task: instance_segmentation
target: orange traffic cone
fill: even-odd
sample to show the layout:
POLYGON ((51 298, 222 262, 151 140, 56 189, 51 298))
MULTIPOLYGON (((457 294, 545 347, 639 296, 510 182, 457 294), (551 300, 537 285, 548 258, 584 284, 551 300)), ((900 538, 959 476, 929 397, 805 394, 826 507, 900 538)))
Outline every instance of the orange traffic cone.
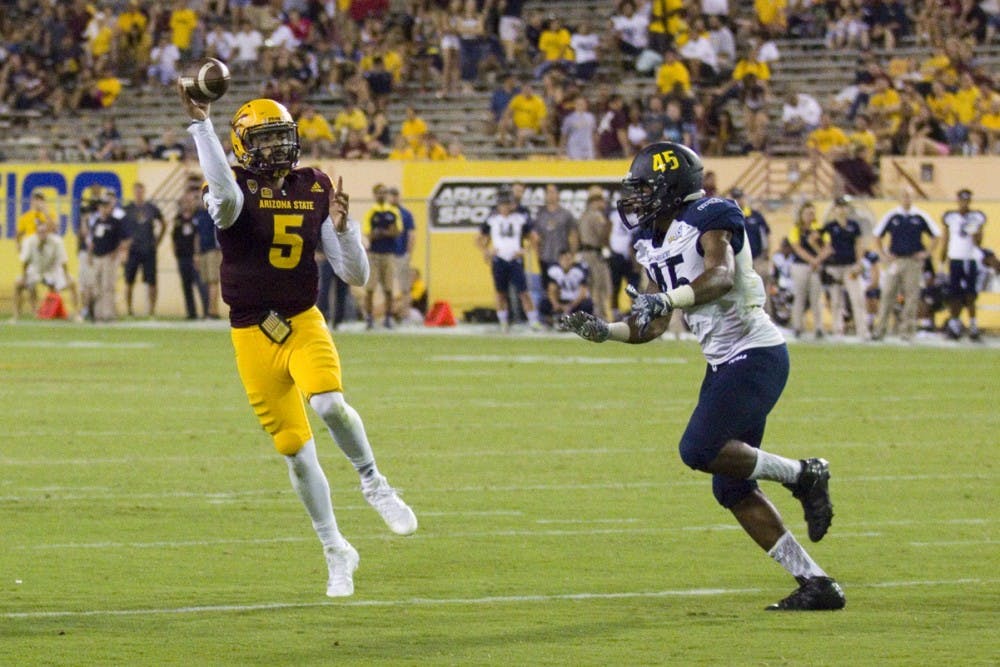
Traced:
POLYGON ((450 305, 445 301, 438 301, 433 304, 424 321, 426 326, 455 326, 456 322, 450 305))
POLYGON ((58 292, 50 291, 46 296, 39 307, 37 313, 38 319, 68 319, 68 314, 63 301, 58 292))

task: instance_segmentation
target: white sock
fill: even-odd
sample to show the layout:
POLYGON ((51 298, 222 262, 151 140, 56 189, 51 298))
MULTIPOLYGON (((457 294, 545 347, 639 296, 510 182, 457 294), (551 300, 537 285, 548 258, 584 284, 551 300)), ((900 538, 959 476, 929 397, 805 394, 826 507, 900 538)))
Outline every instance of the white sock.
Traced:
POLYGON ((758 449, 755 467, 748 479, 761 479, 792 484, 798 480, 802 467, 801 461, 786 458, 758 449))
POLYGON ((508 324, 509 319, 508 310, 498 310, 497 315, 499 323, 503 326, 508 324))
POLYGON ((343 548, 346 542, 340 533, 334 516, 328 481, 318 461, 314 441, 310 439, 295 455, 286 456, 292 486, 304 505, 312 521, 313 526, 324 548, 343 548))
POLYGON ((357 470, 374 468, 374 456, 360 416, 344 399, 342 392, 327 392, 310 397, 310 404, 323 420, 336 443, 357 470))
POLYGON ((531 310, 526 313, 529 323, 534 324, 538 324, 539 320, 538 310, 531 310))
POLYGON ((969 319, 969 329, 974 331, 978 329, 977 322, 977 318, 973 317, 969 319))
POLYGON ((810 578, 827 576, 824 570, 817 565, 790 532, 786 531, 767 553, 795 578, 810 578))

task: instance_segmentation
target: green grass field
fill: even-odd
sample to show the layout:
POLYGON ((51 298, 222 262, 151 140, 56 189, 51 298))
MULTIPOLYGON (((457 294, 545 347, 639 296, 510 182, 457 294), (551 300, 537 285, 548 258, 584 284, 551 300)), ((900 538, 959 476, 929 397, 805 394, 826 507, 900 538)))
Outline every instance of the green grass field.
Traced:
POLYGON ((259 428, 239 385, 226 329, 24 325, 0 327, 0 527, 0 665, 996 665, 1000 657, 998 408, 1000 349, 793 344, 791 381, 768 426, 767 448, 791 456, 822 455, 831 461, 836 519, 822 543, 808 544, 798 503, 777 483, 764 486, 815 559, 844 584, 849 604, 841 613, 765 614, 761 608, 791 592, 795 582, 745 536, 711 496, 709 478, 682 465, 675 447, 696 397, 704 366, 696 344, 659 341, 645 346, 591 345, 567 336, 338 335, 348 399, 363 416, 381 467, 415 509, 422 528, 411 538, 394 537, 364 502, 349 464, 314 421, 341 528, 362 554, 353 598, 326 599, 323 554, 270 440, 259 428))

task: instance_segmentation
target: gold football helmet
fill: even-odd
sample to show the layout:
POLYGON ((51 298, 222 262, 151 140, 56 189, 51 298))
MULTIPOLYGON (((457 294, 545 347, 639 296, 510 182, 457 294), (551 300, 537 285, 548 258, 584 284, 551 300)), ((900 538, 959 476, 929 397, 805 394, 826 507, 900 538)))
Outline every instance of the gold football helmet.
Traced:
POLYGON ((300 149, 297 125, 289 112, 282 104, 270 99, 260 98, 247 102, 236 111, 231 122, 231 142, 234 154, 239 164, 250 171, 267 177, 278 178, 285 176, 297 165, 300 149))

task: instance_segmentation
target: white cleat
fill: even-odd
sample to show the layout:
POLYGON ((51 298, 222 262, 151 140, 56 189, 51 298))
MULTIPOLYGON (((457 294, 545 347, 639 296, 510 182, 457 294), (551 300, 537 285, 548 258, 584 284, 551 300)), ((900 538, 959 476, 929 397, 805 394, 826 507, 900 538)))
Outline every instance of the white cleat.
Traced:
POLYGON ((357 569, 360 559, 358 553, 350 544, 345 542, 346 546, 342 549, 326 549, 325 554, 328 566, 329 575, 326 595, 330 597, 343 597, 350 596, 354 593, 353 573, 357 569))
POLYGON ((377 511, 391 530, 395 533, 401 535, 409 535, 416 531, 418 526, 417 519, 411 508, 404 502, 381 474, 377 474, 372 480, 363 482, 362 487, 363 494, 368 503, 377 511))

